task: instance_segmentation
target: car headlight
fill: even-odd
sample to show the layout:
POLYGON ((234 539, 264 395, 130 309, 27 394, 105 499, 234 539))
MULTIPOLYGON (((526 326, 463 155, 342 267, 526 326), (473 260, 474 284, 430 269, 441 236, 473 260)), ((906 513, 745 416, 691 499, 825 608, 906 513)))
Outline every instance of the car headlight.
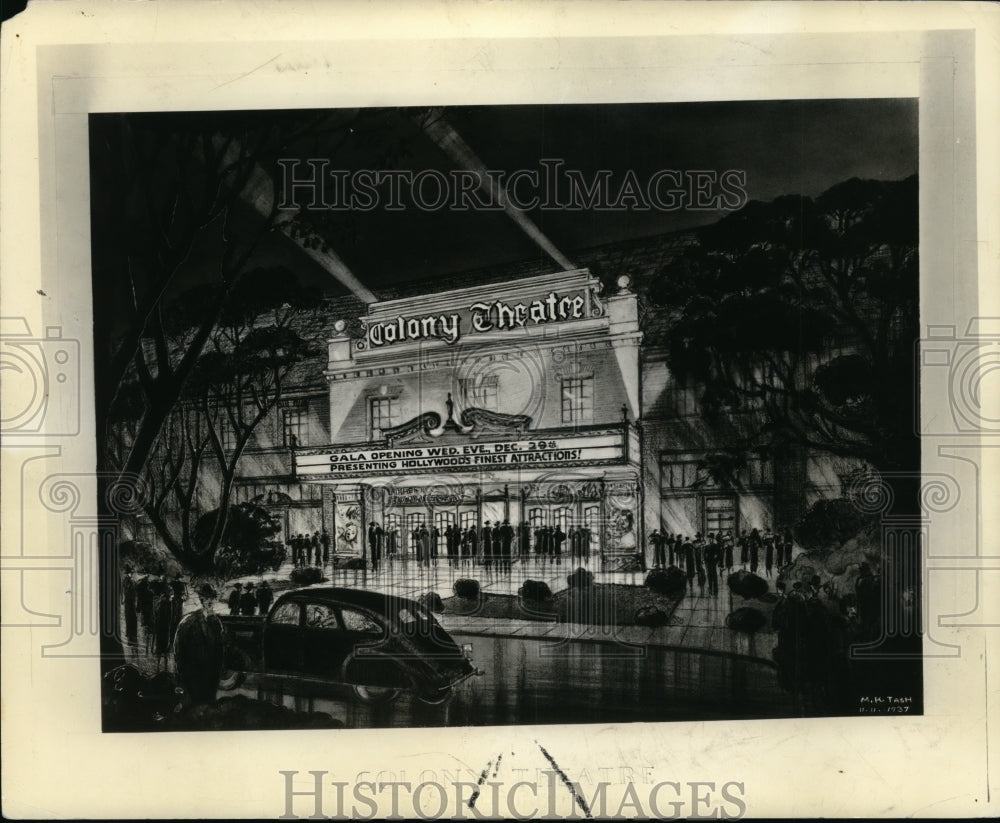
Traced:
POLYGON ((471 658, 473 650, 473 643, 463 643, 461 648, 463 653, 467 658, 471 658))

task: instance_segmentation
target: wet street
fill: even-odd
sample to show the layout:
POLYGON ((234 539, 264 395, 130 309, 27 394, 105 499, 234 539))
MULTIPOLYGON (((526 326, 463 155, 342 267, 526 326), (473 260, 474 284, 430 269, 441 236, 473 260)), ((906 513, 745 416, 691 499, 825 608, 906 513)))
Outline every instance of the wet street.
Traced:
POLYGON ((336 692, 307 683, 250 676, 239 691, 219 694, 239 694, 283 705, 293 710, 326 712, 350 728, 627 722, 785 717, 793 715, 791 700, 778 686, 774 669, 764 662, 736 656, 608 643, 545 640, 454 634, 457 643, 472 643, 472 660, 483 673, 456 686, 453 696, 443 705, 429 706, 405 693, 389 704, 363 705, 347 688, 336 692))

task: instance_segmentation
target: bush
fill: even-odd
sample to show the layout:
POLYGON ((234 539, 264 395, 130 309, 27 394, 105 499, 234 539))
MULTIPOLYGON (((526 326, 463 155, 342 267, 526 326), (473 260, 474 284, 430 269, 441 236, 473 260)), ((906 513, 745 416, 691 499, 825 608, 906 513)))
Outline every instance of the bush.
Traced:
POLYGON ((879 522, 875 516, 863 512, 852 500, 845 498, 820 500, 813 504, 795 527, 795 537, 798 543, 808 551, 837 549, 860 532, 873 527, 879 522))
POLYGON ((441 597, 434 591, 421 594, 417 601, 429 611, 436 613, 442 613, 444 609, 443 603, 441 597))
POLYGON ((726 619, 726 624, 729 629, 749 634, 753 634, 763 628, 766 623, 766 618, 762 611, 755 608, 747 607, 742 607, 729 614, 726 619))
POLYGON ((311 566, 306 566, 293 569, 290 575, 290 580, 297 585, 309 585, 321 582, 323 579, 322 571, 318 568, 311 566))
POLYGON ((752 599, 760 597, 768 592, 768 585, 766 580, 754 574, 742 571, 738 571, 730 575, 727 579, 727 584, 733 593, 747 599, 752 599))
POLYGON ((529 579, 524 582, 520 588, 518 593, 522 600, 539 603, 548 601, 552 599, 552 593, 550 587, 543 581, 533 580, 529 579))
POLYGON ((567 576, 567 582, 570 589, 584 588, 583 589, 592 587, 594 578, 593 573, 579 566, 574 572, 567 576))
POLYGON ((686 588, 687 582, 684 572, 676 566, 671 566, 665 569, 655 569, 649 572, 645 580, 645 586, 655 593, 667 596, 684 592, 686 588))
POLYGON ((457 597, 465 599, 477 599, 480 594, 480 583, 474 579, 462 578, 455 581, 453 585, 453 592, 457 597))
POLYGON ((667 625, 670 619, 668 614, 660 608, 653 606, 640 607, 636 612, 634 620, 636 625, 647 626, 660 626, 667 625))

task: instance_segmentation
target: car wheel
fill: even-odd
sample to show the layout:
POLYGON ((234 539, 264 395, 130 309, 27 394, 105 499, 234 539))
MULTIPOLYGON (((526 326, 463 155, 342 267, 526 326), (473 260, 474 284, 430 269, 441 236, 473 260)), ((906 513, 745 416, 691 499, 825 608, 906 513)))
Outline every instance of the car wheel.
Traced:
POLYGON ((246 678, 246 672, 237 670, 227 670, 222 673, 218 686, 220 690, 228 691, 236 689, 242 685, 246 678))
POLYGON ((244 683, 250 664, 249 658, 242 652, 238 652, 231 655, 230 659, 227 660, 220 679, 218 689, 226 691, 234 690, 238 688, 244 683))
POLYGON ((424 703, 430 705, 439 705, 445 703, 452 695, 454 689, 450 686, 430 692, 425 692, 418 695, 418 698, 424 703))
POLYGON ((399 695, 401 690, 397 688, 376 686, 370 686, 354 685, 354 690, 355 694, 360 701, 367 704, 372 705, 388 703, 396 699, 399 695))

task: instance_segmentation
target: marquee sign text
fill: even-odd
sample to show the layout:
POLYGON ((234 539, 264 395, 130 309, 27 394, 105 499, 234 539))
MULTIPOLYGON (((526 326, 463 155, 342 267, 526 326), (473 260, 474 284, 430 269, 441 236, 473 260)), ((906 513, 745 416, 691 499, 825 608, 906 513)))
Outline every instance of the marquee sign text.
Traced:
POLYGON ((450 470, 455 471, 517 467, 530 468, 551 466, 586 465, 596 461, 621 461, 625 455, 622 435, 614 433, 568 437, 512 441, 497 443, 474 443, 458 445, 384 448, 364 450, 333 450, 329 452, 295 455, 296 471, 299 476, 319 476, 343 478, 403 474, 419 470, 450 470))

